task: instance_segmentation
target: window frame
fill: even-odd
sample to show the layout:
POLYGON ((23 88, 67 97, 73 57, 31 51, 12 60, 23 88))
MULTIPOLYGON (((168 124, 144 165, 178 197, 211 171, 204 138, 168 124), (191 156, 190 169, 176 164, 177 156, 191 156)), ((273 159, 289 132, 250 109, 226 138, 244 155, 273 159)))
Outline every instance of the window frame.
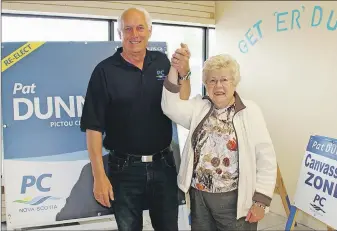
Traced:
MULTIPOLYGON (((204 31, 204 39, 203 43, 204 47, 203 52, 204 50, 204 57, 203 55, 204 59, 203 62, 205 62, 209 57, 210 37, 209 39, 210 35, 210 30, 215 30, 215 27, 206 27, 204 31)), ((206 94, 206 90, 205 86, 203 86, 202 93, 203 96, 207 95, 206 94)))
POLYGON ((3 13, 2 11, 2 17, 4 16, 9 17, 13 17, 32 18, 37 18, 44 19, 42 18, 53 19, 75 20, 88 21, 96 21, 107 22, 108 24, 108 29, 107 27, 108 32, 108 36, 107 40, 110 41, 111 41, 111 33, 110 29, 111 27, 110 23, 111 24, 110 20, 98 18, 77 17, 75 16, 70 17, 68 16, 47 15, 26 14, 24 12, 23 14, 19 13, 3 13))

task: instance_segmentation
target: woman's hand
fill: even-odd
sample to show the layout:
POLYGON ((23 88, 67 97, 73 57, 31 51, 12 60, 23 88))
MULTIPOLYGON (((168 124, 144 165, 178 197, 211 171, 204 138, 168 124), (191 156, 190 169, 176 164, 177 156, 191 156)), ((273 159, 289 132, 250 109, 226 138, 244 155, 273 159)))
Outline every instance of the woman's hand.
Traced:
POLYGON ((265 208, 264 210, 265 205, 261 204, 263 203, 255 202, 250 209, 247 215, 246 220, 247 221, 251 223, 257 222, 264 218, 265 212, 265 208))
POLYGON ((181 77, 186 76, 190 69, 189 62, 190 57, 191 55, 188 46, 185 44, 181 43, 181 48, 177 49, 173 55, 172 56, 171 60, 171 64, 178 72, 181 77))

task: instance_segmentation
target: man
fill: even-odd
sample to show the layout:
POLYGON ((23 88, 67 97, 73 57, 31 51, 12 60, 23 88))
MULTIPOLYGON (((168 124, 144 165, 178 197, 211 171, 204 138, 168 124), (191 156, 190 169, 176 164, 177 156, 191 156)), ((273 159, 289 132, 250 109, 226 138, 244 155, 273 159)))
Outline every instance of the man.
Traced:
MULTIPOLYGON (((145 10, 136 8, 130 8, 123 12, 118 21, 118 29, 122 42, 122 47, 117 50, 115 54, 99 63, 93 71, 88 87, 81 120, 81 130, 86 132, 88 150, 90 157, 94 182, 93 190, 95 199, 104 206, 109 207, 113 205, 116 220, 119 230, 142 230, 142 215, 144 206, 148 208, 154 230, 178 230, 178 198, 177 175, 174 158, 169 147, 172 139, 172 123, 163 113, 161 109, 161 100, 163 81, 168 73, 170 66, 170 62, 164 54, 157 51, 150 51, 146 49, 151 34, 152 26, 151 18, 145 10), (109 152, 109 178, 104 170, 102 158, 102 144, 109 152), (104 142, 101 134, 105 134, 104 142)), ((188 80, 190 74, 189 67, 189 52, 186 46, 182 44, 182 48, 178 49, 171 60, 182 79, 182 87, 189 87, 188 80)))

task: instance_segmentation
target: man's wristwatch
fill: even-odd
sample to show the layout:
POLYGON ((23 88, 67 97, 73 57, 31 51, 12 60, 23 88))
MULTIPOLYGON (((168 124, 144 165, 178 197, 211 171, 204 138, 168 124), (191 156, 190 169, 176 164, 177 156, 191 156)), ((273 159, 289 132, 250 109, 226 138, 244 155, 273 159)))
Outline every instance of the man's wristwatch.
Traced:
POLYGON ((191 71, 189 70, 187 74, 185 76, 181 77, 180 75, 178 76, 179 80, 189 80, 191 75, 191 71))

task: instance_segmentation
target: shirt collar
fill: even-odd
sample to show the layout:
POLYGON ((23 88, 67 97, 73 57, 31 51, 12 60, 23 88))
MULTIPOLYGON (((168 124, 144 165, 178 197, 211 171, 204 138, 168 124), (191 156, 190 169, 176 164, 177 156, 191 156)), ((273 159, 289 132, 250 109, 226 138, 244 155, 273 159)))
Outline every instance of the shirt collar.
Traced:
MULTIPOLYGON (((124 59, 121 55, 122 51, 123 51, 123 47, 119 47, 114 54, 113 53, 112 60, 113 64, 117 66, 121 66, 125 65, 128 66, 132 65, 124 59)), ((144 60, 144 64, 143 66, 145 67, 149 65, 156 59, 156 54, 152 52, 147 49, 146 50, 146 54, 144 60)))

